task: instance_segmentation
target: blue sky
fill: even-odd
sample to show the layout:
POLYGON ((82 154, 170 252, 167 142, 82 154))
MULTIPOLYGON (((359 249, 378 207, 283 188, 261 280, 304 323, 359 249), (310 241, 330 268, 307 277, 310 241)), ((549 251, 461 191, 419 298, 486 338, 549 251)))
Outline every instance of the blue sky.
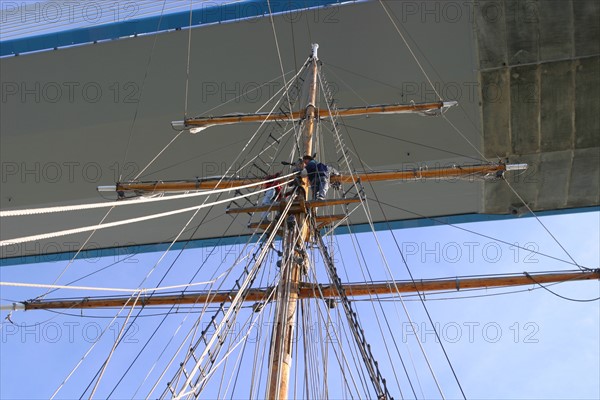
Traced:
MULTIPOLYGON (((497 296, 459 299, 459 297, 492 294, 498 291, 461 292, 442 296, 451 300, 435 300, 437 296, 427 295, 426 306, 437 326, 446 350, 468 399, 593 399, 599 396, 600 310, 598 301, 585 303, 564 300, 538 287, 529 285, 515 289, 520 293, 497 296)), ((48 398, 67 375, 110 320, 102 317, 115 315, 114 311, 73 311, 68 316, 42 311, 18 312, 12 315, 13 324, 2 324, 1 398, 48 398), (35 364, 44 373, 35 375, 36 385, 29 385, 31 367, 35 364)), ((530 254, 450 226, 398 230, 394 232, 405 253, 409 267, 416 278, 513 272, 573 269, 570 265, 538 255, 530 254)), ((543 222, 580 265, 597 268, 599 261, 600 212, 543 217, 543 222)), ((458 225, 464 228, 563 259, 569 259, 533 217, 512 220, 458 225)), ((96 397, 104 398, 159 323, 162 316, 139 317, 124 343, 118 348, 96 397)), ((406 297, 407 307, 447 398, 460 398, 460 394, 421 306, 413 297, 406 297)), ((79 285, 135 287, 160 256, 157 252, 136 255, 127 262, 121 262, 90 278, 80 281, 79 285)), ((131 397, 165 342, 173 335, 185 314, 174 314, 159 330, 158 335, 114 394, 115 398, 131 397)), ((427 373, 405 316, 385 303, 385 312, 392 322, 396 340, 403 353, 410 348, 425 398, 439 398, 427 373)), ((79 397, 109 350, 123 320, 119 320, 108 332, 57 398, 79 397)), ((67 262, 52 263, 6 267, 1 270, 1 281, 51 283, 67 262)), ((351 235, 340 235, 333 249, 344 249, 343 253, 334 252, 341 275, 351 281, 359 281, 361 268, 352 251, 351 235)), ((187 281, 198 262, 208 256, 206 248, 186 251, 162 286, 187 281)), ((369 271, 375 279, 385 279, 389 274, 380 256, 372 232, 355 236, 369 260, 369 271)), ((549 286, 559 295, 577 299, 590 299, 600 296, 598 280, 549 286)), ((376 355, 386 360, 369 302, 355 302, 376 355)), ((400 263, 397 250, 389 232, 379 232, 378 236, 394 278, 407 279, 406 267, 400 263)), ((114 258, 76 261, 59 283, 64 283, 115 262, 114 258)), ((28 299, 40 294, 42 289, 19 289, 2 287, 2 301, 28 299)), ((230 263, 237 248, 217 248, 205 268, 217 268, 221 262, 230 263)), ((176 255, 170 253, 146 284, 153 286, 176 255)), ((54 292, 51 297, 79 296, 79 292, 54 292)), ((218 379, 209 386, 208 396, 217 395, 218 379)), ((387 366, 382 373, 389 379, 393 373, 387 366)), ((335 385, 331 384, 330 395, 335 398, 335 385)), ((142 315, 159 313, 147 308, 142 315)), ((244 359, 242 365, 248 368, 251 361, 244 359)), ((244 397, 244 391, 239 391, 236 397, 244 397)), ((146 395, 142 389, 136 397, 146 395)))

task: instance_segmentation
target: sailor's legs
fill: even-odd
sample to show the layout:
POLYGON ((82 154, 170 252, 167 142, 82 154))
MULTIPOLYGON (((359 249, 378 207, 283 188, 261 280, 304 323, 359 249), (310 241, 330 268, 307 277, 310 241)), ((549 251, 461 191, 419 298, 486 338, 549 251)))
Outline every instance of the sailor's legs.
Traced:
POLYGON ((318 188, 316 192, 316 199, 319 200, 323 200, 326 198, 327 192, 329 188, 329 181, 328 176, 324 175, 320 175, 318 181, 318 188))
MULTIPOLYGON (((270 189, 265 192, 264 191, 264 196, 261 203, 261 206, 266 206, 271 205, 273 201, 275 196, 275 190, 274 188, 270 188, 270 189)), ((267 220, 270 212, 266 211, 264 212, 263 212, 261 216, 261 220, 267 220)))

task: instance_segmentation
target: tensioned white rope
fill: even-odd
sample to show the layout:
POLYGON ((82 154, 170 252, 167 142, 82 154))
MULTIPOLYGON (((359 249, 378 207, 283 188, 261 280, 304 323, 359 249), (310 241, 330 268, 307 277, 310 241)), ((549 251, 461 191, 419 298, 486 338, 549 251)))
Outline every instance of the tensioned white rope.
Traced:
MULTIPOLYGON (((277 51, 279 62, 282 74, 282 78, 284 83, 284 87, 287 87, 287 83, 285 80, 285 71, 284 69, 276 31, 271 7, 270 0, 267 0, 267 4, 268 8, 271 25, 273 31, 276 49, 277 51)), ((289 94, 289 90, 285 92, 289 110, 292 111, 292 106, 289 94)), ((296 79, 302 70, 301 68, 300 70, 296 75, 290 82, 296 79)), ((293 124, 294 132, 296 135, 298 132, 296 129, 296 124, 293 124)))
MULTIPOLYGON (((138 179, 156 160, 185 130, 181 130, 153 159, 137 174, 134 180, 138 179)), ((287 87, 285 85, 280 89, 269 99, 268 99, 266 103, 262 105, 258 112, 269 102, 279 94, 283 90, 287 87)), ((227 103, 226 102, 205 112, 205 113, 215 109, 227 103)), ((237 97, 238 98, 245 94, 257 89, 257 87, 237 97)), ((186 115, 187 113, 187 93, 186 94, 186 115)), ((283 75, 285 83, 285 72, 283 75)), ((231 101, 235 100, 235 98, 230 100, 231 101)), ((259 88, 263 86, 262 84, 259 88)), ((187 91, 187 86, 185 90, 187 91)))
POLYGON ((95 347, 100 341, 100 340, 108 330, 110 326, 112 326, 116 319, 129 303, 133 299, 130 297, 125 304, 113 318, 100 334, 83 356, 82 356, 78 362, 67 376, 60 384, 50 398, 50 400, 53 400, 58 393, 62 388, 69 380, 72 376, 95 347))
MULTIPOLYGON (((130 126, 128 138, 123 159, 123 166, 125 166, 130 147, 133 134, 134 127, 136 122, 142 102, 143 95, 147 80, 149 70, 156 45, 159 35, 155 34, 153 44, 149 54, 145 69, 144 75, 140 91, 140 96, 139 101, 136 102, 135 112, 130 126)), ((162 22, 166 4, 168 0, 164 0, 162 4, 160 15, 156 29, 156 33, 160 28, 162 22)), ((179 135, 177 135, 161 152, 165 150, 179 135)), ((119 176, 119 180, 123 179, 122 178, 122 172, 119 176)), ((153 160, 149 163, 151 163, 155 160, 153 160)))
POLYGON ((135 307, 140 299, 141 293, 138 293, 120 330, 118 335, 115 339, 114 343, 107 357, 105 362, 103 364, 98 377, 89 397, 89 400, 92 400, 94 395, 96 392, 115 351, 120 342, 135 307))
MULTIPOLYGON (((270 190, 270 188, 266 188, 255 192, 234 197, 206 204, 199 205, 161 213, 119 221, 103 224, 65 230, 30 236, 0 241, 0 247, 28 242, 37 240, 41 240, 74 234, 86 232, 98 229, 103 229, 155 219, 201 209, 237 200, 270 190)), ((291 179, 275 186, 282 186, 292 181, 291 179)))
MULTIPOLYGON (((263 122, 256 131, 250 140, 250 141, 254 138, 256 134, 264 124, 264 122, 263 122)), ((205 205, 208 206, 214 205, 218 204, 231 200, 231 199, 220 202, 216 202, 211 204, 205 205)), ((266 190, 262 190, 255 193, 260 193, 266 190)), ((204 206, 204 205, 200 207, 197 207, 197 209, 203 208, 204 206)), ((58 388, 55 394, 60 390, 60 387, 58 388)), ((241 196, 237 198, 242 198, 247 196, 241 196)), ((69 376, 70 377, 73 373, 74 372, 73 370, 69 376)), ((273 108, 270 113, 272 113, 274 108, 273 108)), ((248 144, 244 147, 244 149, 246 148, 248 144)), ((241 153, 240 151, 240 155, 241 155, 243 151, 243 149, 241 153)), ((284 184, 288 183, 286 182, 282 183, 284 184)), ((276 186, 280 186, 282 185, 278 185, 276 186)), ((80 360, 83 361, 83 360, 84 359, 80 360)), ((62 383, 61 386, 62 388, 62 383)), ((237 158, 236 159, 237 161, 237 158)), ((91 349, 90 350, 91 352, 91 349)), ((87 353, 86 354, 87 356, 87 353)), ((85 356, 84 357, 85 359, 85 356)), ((64 382, 63 383, 64 385, 64 382)))
MULTIPOLYGON (((421 352, 428 367, 431 375, 442 398, 445 398, 437 378, 434 372, 428 356, 418 336, 410 314, 401 296, 399 297, 404 312, 415 334, 415 338, 420 348, 421 352)), ((367 221, 370 226, 373 236, 378 248, 380 256, 386 268, 386 271, 393 281, 394 277, 376 232, 368 204, 361 197, 361 204, 364 210, 367 221)), ((346 153, 336 124, 333 124, 333 130, 342 149, 342 153, 348 170, 352 171, 352 169, 346 153)), ((351 174, 353 184, 358 191, 360 190, 355 179, 354 174, 351 174)), ((394 304, 395 311, 400 321, 399 312, 396 305, 394 304)), ((332 113, 329 102, 326 103, 330 114, 332 113)), ((394 281, 394 287, 399 295, 399 291, 397 286, 394 281)), ((319 75, 319 82, 323 88, 323 83, 319 75)))
MULTIPOLYGON (((278 220, 266 241, 264 246, 247 276, 244 282, 241 284, 235 297, 231 300, 231 304, 218 326, 216 326, 212 337, 206 345, 205 349, 197 360, 192 370, 187 373, 186 378, 187 378, 180 391, 174 398, 178 399, 190 393, 194 392, 201 387, 211 371, 207 371, 207 375, 203 375, 203 379, 196 382, 192 386, 192 382, 195 376, 199 371, 202 363, 213 346, 219 337, 227 322, 234 312, 236 312, 236 303, 243 301, 242 295, 247 288, 251 285, 251 278, 260 267, 267 253, 270 249, 269 245, 273 242, 279 228, 282 224, 292 203, 290 202, 282 213, 282 217, 278 220), (183 392, 188 386, 192 387, 192 391, 183 392)), ((211 370, 214 372, 214 368, 211 370)))
MULTIPOLYGON (((509 188, 525 206, 528 210, 534 217, 555 242, 565 253, 569 257, 573 263, 581 269, 586 269, 575 261, 575 260, 567 250, 541 220, 525 200, 521 196, 516 190, 510 183, 506 178, 504 181, 509 188)), ((441 115, 451 126, 471 147, 477 151, 477 152, 484 160, 489 161, 481 151, 463 134, 461 130, 454 125, 445 115, 441 115)))
POLYGON ((512 186, 506 178, 504 181, 508 186, 511 191, 516 195, 521 202, 532 214, 539 223, 543 228, 567 255, 576 266, 582 270, 590 270, 590 269, 579 264, 575 260, 571 255, 555 236, 552 233, 530 207, 529 205, 512 186))
POLYGON ((134 180, 137 180, 154 162, 180 135, 185 131, 181 130, 163 149, 159 151, 153 159, 135 176, 134 180))
POLYGON ((190 0, 189 18, 188 35, 187 58, 186 72, 185 95, 184 114, 184 118, 187 118, 188 102, 189 85, 190 69, 191 47, 192 31, 193 4, 193 0, 190 0))
MULTIPOLYGON (((294 71, 289 71, 284 74, 276 77, 262 84, 247 90, 243 92, 238 96, 234 97, 229 100, 219 104, 216 106, 204 111, 196 115, 204 115, 234 101, 239 102, 239 99, 244 97, 253 92, 261 89, 268 84, 278 81, 278 79, 292 73, 294 71)), ((265 102, 256 112, 260 112, 260 110, 266 106, 265 102)), ((269 101, 274 97, 272 96, 268 101, 269 101)), ((286 87, 282 87, 283 90, 286 87)))
MULTIPOLYGON (((340 352, 339 356, 335 346, 332 346, 334 353, 340 367, 340 371, 348 388, 349 386, 346 378, 346 374, 343 369, 344 365, 348 368, 348 372, 357 394, 359 391, 356 381, 355 375, 350 367, 349 360, 342 345, 339 347, 340 352)), ((333 334, 334 343, 343 343, 343 338, 337 331, 337 329, 330 329, 333 327, 325 321, 321 308, 317 306, 317 313, 321 319, 325 324, 324 328, 325 328, 327 334, 333 334)), ((326 298, 323 293, 321 285, 315 285, 320 299, 324 299, 326 298)), ((318 279, 315 268, 308 269, 312 275, 314 283, 318 283, 318 279)), ((341 316, 340 307, 336 307, 338 316, 341 316)), ((316 296, 316 291, 313 286, 313 292, 316 296)), ((314 264, 315 257, 312 258, 314 264)), ((337 326, 341 327, 343 325, 340 324, 337 326)))
MULTIPOLYGON (((196 391, 198 388, 202 388, 204 385, 212 376, 220 366, 220 365, 224 363, 237 347, 246 342, 247 339, 252 332, 254 328, 258 325, 256 321, 261 317, 267 307, 264 307, 258 311, 259 315, 255 316, 250 314, 243 326, 247 325, 248 321, 255 320, 250 324, 246 333, 240 338, 242 330, 239 331, 236 337, 232 338, 232 341, 237 339, 237 343, 229 347, 227 352, 222 356, 220 361, 214 364, 211 368, 195 385, 192 392, 183 393, 179 396, 184 396, 196 391)), ((277 291, 272 291, 264 301, 267 304, 272 301, 277 291)), ((236 322, 239 314, 238 313, 235 317, 236 322)), ((174 399, 178 399, 182 397, 174 397, 174 399)), ((278 282, 273 282, 275 286, 278 282)))
MULTIPOLYGON (((88 236, 87 238, 70 260, 59 275, 59 276, 55 278, 53 284, 56 284, 60 279, 66 272, 70 267, 81 252, 97 231, 94 229, 88 236)), ((103 223, 109 215, 113 209, 113 207, 111 207, 100 221, 99 224, 103 223)), ((50 289, 43 294, 37 297, 36 300, 44 298, 50 291, 50 289)))
POLYGON ((188 284, 177 285, 151 288, 142 288, 138 289, 126 288, 119 288, 84 286, 73 286, 49 284, 28 283, 18 282, 8 282, 0 281, 0 286, 17 287, 42 288, 55 289, 81 290, 121 292, 134 294, 139 292, 143 293, 147 292, 171 290, 184 288, 215 283, 218 278, 213 280, 202 282, 196 282, 188 284))
POLYGON ((472 147, 482 158, 484 160, 488 162, 490 162, 489 161, 481 151, 463 134, 461 130, 457 127, 449 120, 445 114, 442 114, 442 118, 446 120, 451 127, 472 147))
POLYGON ((410 46, 399 28, 388 10, 384 4, 382 0, 379 0, 379 2, 398 33, 409 51, 430 85, 440 100, 442 100, 441 96, 436 89, 431 80, 427 74, 410 46))
MULTIPOLYGON (((96 341, 92 346, 70 373, 60 386, 55 392, 53 396, 54 397, 66 382, 74 373, 96 344, 96 341)), ((127 301, 127 302, 114 317, 113 320, 121 313, 127 304, 132 299, 135 294, 134 292, 127 301)), ((160 261, 160 259, 153 267, 143 280, 140 286, 144 283, 149 276, 154 270, 160 261)), ((183 231, 186 228, 184 227, 179 234, 171 244, 171 246, 183 231)), ((196 213, 188 220, 188 224, 194 217, 199 210, 196 210, 196 213)), ((101 336, 102 336, 109 326, 112 326, 112 321, 105 329, 101 336)), ((215 281, 221 278, 223 274, 213 280, 215 281)), ((136 302, 139 297, 139 293, 136 299, 136 302)), ((114 345, 118 345, 117 341, 114 345)), ((167 250, 167 253, 170 248, 170 246, 167 250)), ((164 253, 163 256, 164 258, 164 253)), ((162 261, 162 256, 161 259, 162 261)), ((131 315, 131 310, 130 313, 131 315)))
POLYGON ((233 188, 218 189, 193 193, 188 193, 163 197, 151 198, 140 197, 138 201, 120 201, 108 203, 105 202, 99 203, 84 204, 68 206, 61 206, 40 208, 16 210, 4 211, 0 211, 0 217, 7 217, 22 216, 61 212, 78 211, 91 209, 122 206, 136 204, 147 204, 147 203, 178 199, 212 195, 230 191, 234 191, 258 186, 275 181, 284 179, 293 176, 294 172, 286 175, 255 183, 245 185, 233 188))

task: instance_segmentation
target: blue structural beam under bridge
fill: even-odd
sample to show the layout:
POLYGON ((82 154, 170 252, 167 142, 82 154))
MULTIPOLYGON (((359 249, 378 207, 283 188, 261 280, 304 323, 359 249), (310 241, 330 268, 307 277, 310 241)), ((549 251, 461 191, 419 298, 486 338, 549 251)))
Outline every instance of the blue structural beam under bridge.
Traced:
MULTIPOLYGON (((95 26, 78 28, 0 41, 0 56, 6 56, 70 46, 129 37, 136 35, 154 33, 190 27, 190 11, 182 11, 172 13, 103 24, 95 26)), ((210 2, 202 3, 201 7, 192 10, 191 23, 192 27, 210 24, 228 22, 266 16, 270 14, 277 14, 346 3, 349 1, 334 0, 247 0, 239 2, 225 4, 217 2, 210 2)))
MULTIPOLYGON (((529 218, 534 216, 530 213, 520 216, 506 214, 501 215, 495 214, 468 214, 428 217, 373 223, 376 231, 417 228, 479 222, 513 220, 521 218, 529 218)), ((123 261, 137 254, 153 252, 162 252, 168 249, 171 243, 155 243, 142 245, 106 248, 97 248, 81 251, 77 259, 99 259, 105 257, 112 257, 115 262, 123 261)), ((0 258, 0 267, 44 263, 70 261, 75 255, 76 251, 52 253, 53 247, 49 248, 41 254, 29 255, 10 256, 11 249, 8 245, 2 254, 4 258, 0 258)), ((172 246, 170 250, 194 249, 199 248, 212 248, 216 246, 229 246, 246 243, 250 235, 232 236, 202 239, 196 239, 178 242, 172 246)), ((600 206, 542 211, 535 212, 538 217, 588 212, 600 212, 600 206)), ((338 227, 334 233, 341 235, 352 233, 362 233, 371 231, 371 226, 365 223, 353 225, 351 231, 345 226, 338 227)))

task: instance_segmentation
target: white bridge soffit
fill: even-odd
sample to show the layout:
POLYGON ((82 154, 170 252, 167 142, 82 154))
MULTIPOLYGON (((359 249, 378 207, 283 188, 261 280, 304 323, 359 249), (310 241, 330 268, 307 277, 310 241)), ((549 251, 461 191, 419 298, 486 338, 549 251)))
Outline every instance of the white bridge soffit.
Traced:
MULTIPOLYGON (((444 99, 460 102, 446 113, 447 118, 488 158, 509 157, 510 161, 532 163, 535 173, 510 181, 535 210, 555 210, 598 206, 598 84, 598 17, 597 2, 583 0, 562 15, 569 15, 570 42, 554 48, 555 38, 544 37, 556 15, 541 9, 535 27, 519 25, 504 11, 494 20, 481 14, 481 9, 459 5, 459 16, 441 8, 433 15, 407 8, 403 2, 387 2, 421 63, 444 99), (534 105, 522 105, 515 93, 522 85, 534 85, 534 105), (543 32, 527 53, 518 50, 529 30, 543 32), (502 97, 491 100, 480 93, 492 84, 502 90, 502 97), (548 81, 563 86, 565 95, 549 91, 548 81)), ((4 210, 101 201, 95 187, 114 183, 119 177, 132 178, 175 136, 169 121, 182 119, 184 107, 188 36, 186 29, 1 58, 2 110, 0 130, 2 172, 0 209, 4 210), (127 153, 129 134, 136 111, 137 115, 127 153)), ((437 100, 435 94, 378 2, 366 2, 275 16, 275 26, 285 71, 292 71, 308 56, 311 42, 318 42, 323 68, 340 106, 437 100)), ((189 105, 190 114, 199 115, 229 100, 210 115, 254 111, 282 86, 281 80, 268 83, 282 73, 269 18, 254 19, 199 27, 192 29, 189 105)), ((480 155, 443 118, 391 115, 345 120, 363 163, 372 168, 401 168, 426 162, 432 165, 471 162, 480 155)), ((507 214, 522 207, 503 183, 447 182, 381 183, 374 185, 388 221, 399 221, 438 216, 461 216, 482 213, 507 214)), ((142 179, 186 179, 223 173, 254 131, 255 125, 213 127, 196 135, 184 134, 149 168, 142 179)), ((146 245, 171 241, 190 215, 177 216, 96 232, 87 248, 142 248, 146 245)), ((105 210, 2 219, 1 240, 100 223, 105 210)), ((2 263, 45 261, 47 255, 72 252, 84 243, 87 233, 22 245, 0 247, 2 263)), ((205 213, 203 209, 195 220, 207 219, 191 239, 219 239, 233 218, 224 214, 224 205, 205 213)), ((107 222, 165 211, 174 207, 161 204, 114 209, 107 222)), ((234 223, 227 236, 246 234, 247 215, 234 223)), ((370 206, 376 221, 385 220, 379 206, 370 206)), ((198 199, 176 201, 176 207, 193 206, 198 199)), ((357 225, 366 221, 357 212, 350 220, 357 225)), ((372 189, 367 185, 367 197, 372 198, 372 189)), ((182 239, 193 235, 190 228, 182 239)))

